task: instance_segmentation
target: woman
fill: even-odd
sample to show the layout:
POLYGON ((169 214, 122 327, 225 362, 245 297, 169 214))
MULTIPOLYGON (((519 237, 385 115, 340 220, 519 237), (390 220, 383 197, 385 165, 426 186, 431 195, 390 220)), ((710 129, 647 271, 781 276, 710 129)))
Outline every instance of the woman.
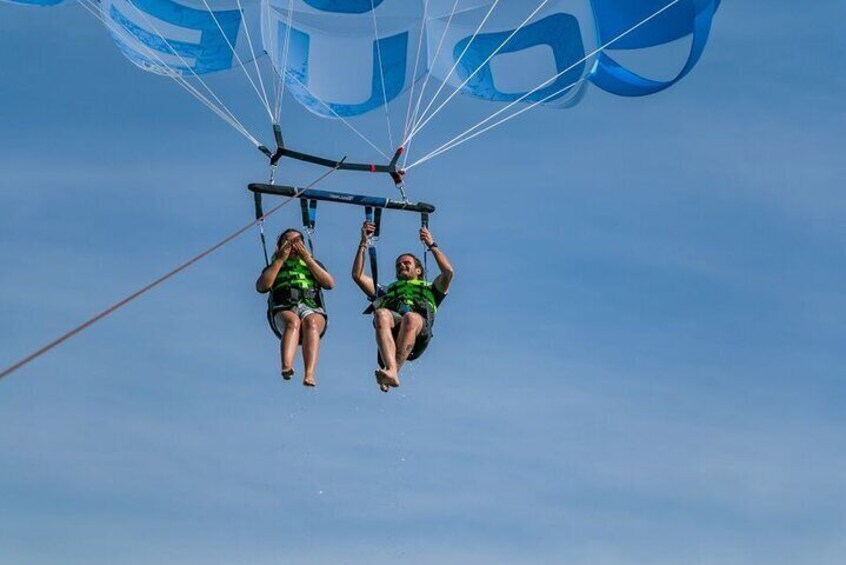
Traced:
POLYGON ((256 290, 261 293, 272 292, 270 316, 271 322, 281 336, 280 345, 282 363, 281 376, 286 380, 290 380, 294 374, 293 364, 297 346, 301 343, 304 366, 304 385, 312 388, 316 385, 314 374, 318 356, 320 340, 326 329, 327 318, 322 299, 322 289, 331 290, 334 286, 334 278, 311 254, 304 243, 302 233, 295 229, 287 229, 279 236, 272 262, 262 272, 256 283, 256 290))

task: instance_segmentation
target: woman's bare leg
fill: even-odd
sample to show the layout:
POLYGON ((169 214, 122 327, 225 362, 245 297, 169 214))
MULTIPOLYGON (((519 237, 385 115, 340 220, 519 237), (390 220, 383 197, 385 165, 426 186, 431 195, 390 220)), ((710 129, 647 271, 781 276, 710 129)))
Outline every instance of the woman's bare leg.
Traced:
POLYGON ((304 376, 303 385, 312 387, 315 386, 314 374, 318 358, 320 343, 320 336, 324 329, 326 324, 326 318, 321 314, 315 313, 306 317, 302 322, 302 350, 304 365, 304 376))
POLYGON ((285 380, 290 380, 294 373, 293 364, 295 355, 299 340, 300 324, 299 316, 295 312, 289 311, 282 311, 281 315, 284 321, 285 326, 280 344, 280 350, 282 362, 282 375, 285 380))

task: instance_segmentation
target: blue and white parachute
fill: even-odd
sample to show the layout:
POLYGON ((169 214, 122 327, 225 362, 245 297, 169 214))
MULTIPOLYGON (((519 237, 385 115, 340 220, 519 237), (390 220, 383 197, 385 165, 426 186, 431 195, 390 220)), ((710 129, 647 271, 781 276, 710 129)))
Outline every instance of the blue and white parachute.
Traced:
MULTIPOLYGON (((100 0, 100 8, 104 22, 118 47, 127 58, 142 69, 161 74, 198 75, 229 69, 252 61, 254 50, 250 50, 250 29, 258 29, 260 25, 260 5, 259 1, 214 0, 100 0)), ((260 35, 255 35, 255 41, 260 43, 260 35)))
POLYGON ((371 111, 396 98, 427 72, 467 95, 490 101, 535 103, 542 100, 544 105, 565 107, 578 100, 588 82, 621 96, 641 96, 665 89, 687 75, 702 54, 719 0, 681 0, 670 5, 670 0, 553 0, 545 2, 518 0, 357 0, 269 0, 264 16, 263 37, 265 48, 278 71, 286 71, 288 86, 302 104, 321 116, 352 116, 371 111), (599 49, 610 41, 615 50, 639 50, 657 46, 693 35, 689 60, 675 80, 651 81, 623 68, 599 49), (416 52, 422 35, 425 63, 416 65, 416 52), (627 31, 669 4, 667 10, 632 31, 627 31), (378 22, 379 38, 374 40, 374 18, 378 22), (539 89, 533 90, 552 77, 556 79, 539 89))
MULTIPOLYGON (((321 117, 344 118, 358 116, 383 107, 416 88, 464 94, 484 101, 563 108, 577 104, 591 84, 614 95, 634 97, 657 93, 677 83, 695 67, 705 49, 714 16, 721 0, 77 0, 96 11, 122 53, 137 66, 150 72, 177 77, 194 77, 256 63, 257 57, 280 78, 286 90, 307 109, 321 117), (690 52, 674 77, 661 81, 642 76, 614 59, 611 53, 640 52, 648 57, 654 48, 686 38, 690 52)), ((22 4, 53 6, 75 0, 0 0, 22 4)), ((431 108, 424 102, 414 111, 424 117, 431 108)))

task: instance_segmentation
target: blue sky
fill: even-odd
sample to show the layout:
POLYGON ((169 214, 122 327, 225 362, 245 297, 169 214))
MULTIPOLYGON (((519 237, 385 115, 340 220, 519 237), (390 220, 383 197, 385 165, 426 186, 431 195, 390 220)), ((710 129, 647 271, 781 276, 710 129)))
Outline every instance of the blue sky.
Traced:
MULTIPOLYGON (((843 444, 846 207, 842 193, 845 76, 842 1, 804 3, 724 2, 705 56, 691 76, 667 93, 628 101, 593 90, 577 109, 533 112, 416 170, 408 183, 414 197, 439 204, 431 227, 459 273, 424 360, 408 369, 402 390, 382 396, 372 378, 374 350, 363 299, 348 278, 361 211, 321 206, 317 252, 340 283, 330 294, 331 319, 315 391, 278 379, 277 346, 264 321, 263 299, 251 289, 262 262, 256 235, 251 233, 0 383, 0 562, 5 563, 692 563, 842 563, 846 558, 846 459, 843 444)), ((251 220, 252 204, 244 186, 267 177, 261 155, 172 84, 139 72, 122 58, 98 23, 77 6, 38 11, 4 4, 0 6, 0 195, 0 366, 6 366, 251 220)), ((362 146, 346 130, 289 104, 284 115, 290 144, 340 155, 362 146)), ((387 216, 382 258, 416 247, 414 217, 387 216)), ((480 112, 476 102, 461 100, 434 125, 425 144, 448 138, 457 120, 480 112)), ((336 175, 325 186, 365 192, 383 191, 383 182, 336 175)), ((284 173, 299 183, 314 177, 316 171, 293 164, 284 173)), ((273 232, 299 219, 292 208, 270 221, 273 232)))

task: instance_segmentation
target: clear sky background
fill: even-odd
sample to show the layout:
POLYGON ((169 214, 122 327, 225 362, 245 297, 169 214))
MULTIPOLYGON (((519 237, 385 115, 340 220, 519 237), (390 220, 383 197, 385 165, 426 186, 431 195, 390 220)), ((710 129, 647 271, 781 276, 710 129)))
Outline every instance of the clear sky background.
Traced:
MULTIPOLYGON (((802 1, 723 2, 706 55, 691 76, 668 92, 636 101, 593 91, 575 110, 533 112, 420 168, 408 179, 411 196, 438 204, 431 229, 456 266, 457 278, 436 324, 436 339, 423 359, 406 370, 403 388, 383 396, 372 378, 375 354, 365 301, 348 276, 362 218, 360 209, 323 205, 319 214, 318 255, 337 276, 316 391, 279 380, 277 344, 264 319, 264 300, 252 288, 263 262, 256 234, 250 234, 0 383, 0 564, 362 563, 835 564, 846 562, 846 352, 844 145, 844 4, 841 0, 802 1)), ((7 366, 251 220, 252 202, 245 185, 268 176, 262 156, 169 81, 141 73, 124 60, 98 22, 77 6, 38 10, 0 4, 0 366, 7 366)), ((288 142, 298 148, 368 160, 373 154, 337 123, 317 120, 292 103, 283 112, 288 142)), ((462 98, 419 140, 421 154, 490 109, 462 98)), ((388 215, 382 243, 383 270, 399 251, 418 249, 414 216, 388 215)), ((384 195, 390 183, 336 173, 325 187, 384 195)), ((235 76, 231 94, 261 121, 247 86, 235 76)), ((317 175, 312 168, 285 164, 284 179, 303 183, 317 175)), ((294 205, 269 221, 273 233, 300 220, 294 205)), ((377 116, 361 125, 377 138, 384 122, 377 116)))

